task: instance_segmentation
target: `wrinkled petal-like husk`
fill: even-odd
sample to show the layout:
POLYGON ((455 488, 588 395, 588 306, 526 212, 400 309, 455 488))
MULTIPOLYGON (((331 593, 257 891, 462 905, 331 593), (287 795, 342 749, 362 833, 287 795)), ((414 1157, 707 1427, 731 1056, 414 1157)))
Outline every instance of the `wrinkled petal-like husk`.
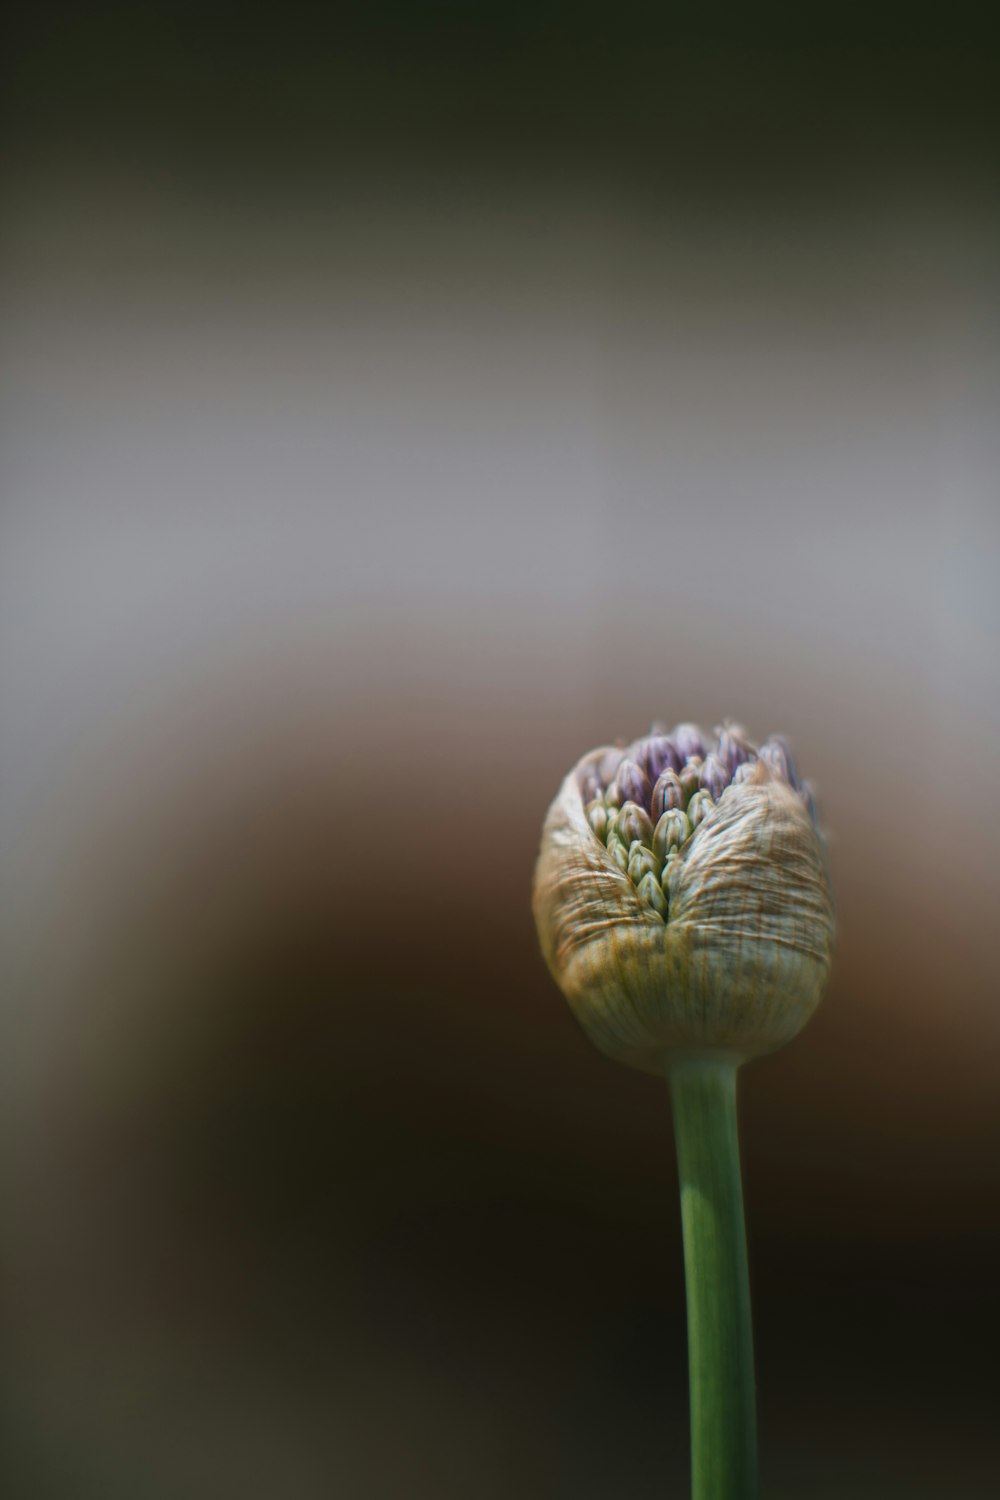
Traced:
POLYGON ((762 765, 749 780, 728 787, 713 811, 682 850, 671 877, 668 921, 644 905, 628 876, 617 867, 588 825, 574 768, 547 813, 535 876, 533 906, 544 958, 590 1040, 611 1056, 647 1071, 661 1073, 671 1051, 722 1050, 747 1058, 780 1047, 800 1030, 817 1006, 830 968, 835 926, 822 845, 800 798, 762 765))

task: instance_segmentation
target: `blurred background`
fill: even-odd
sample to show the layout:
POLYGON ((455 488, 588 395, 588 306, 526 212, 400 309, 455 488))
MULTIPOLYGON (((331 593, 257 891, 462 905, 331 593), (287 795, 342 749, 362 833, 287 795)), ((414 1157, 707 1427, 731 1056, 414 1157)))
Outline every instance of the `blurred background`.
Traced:
POLYGON ((564 773, 584 750, 664 720, 740 718, 756 737, 783 729, 817 788, 830 837, 841 928, 834 984, 806 1034, 744 1074, 741 1108, 756 1319, 764 1496, 975 1500, 997 1494, 1000 1201, 1000 964, 996 947, 1000 662, 998 64, 978 11, 846 7, 725 13, 546 3, 247 8, 218 3, 56 3, 5 22, 0 270, 0 833, 3 1443, 9 1500, 680 1498, 688 1488, 686 1354, 676 1171, 666 1089, 603 1060, 580 1035, 537 955, 528 892, 542 816, 564 773))

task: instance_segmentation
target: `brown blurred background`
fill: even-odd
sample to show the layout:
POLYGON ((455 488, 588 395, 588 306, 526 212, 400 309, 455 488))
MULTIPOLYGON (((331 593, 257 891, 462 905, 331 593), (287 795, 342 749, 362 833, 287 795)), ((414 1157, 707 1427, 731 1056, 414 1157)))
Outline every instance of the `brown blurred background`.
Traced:
POLYGON ((1000 972, 996 941, 1000 706, 996 399, 1000 366, 997 58, 976 12, 862 11, 713 17, 555 5, 246 10, 158 3, 21 8, 4 45, 0 819, 5 1463, 10 1500, 418 1500, 684 1496, 688 1482, 685 1332, 675 1165, 666 1089, 608 1063, 585 1043, 539 961, 528 907, 531 869, 545 805, 581 751, 661 719, 742 719, 753 734, 786 731, 819 790, 839 898, 840 948, 828 1001, 797 1043, 743 1075, 742 1115, 757 1334, 764 1496, 982 1500, 999 1492, 1000 972))

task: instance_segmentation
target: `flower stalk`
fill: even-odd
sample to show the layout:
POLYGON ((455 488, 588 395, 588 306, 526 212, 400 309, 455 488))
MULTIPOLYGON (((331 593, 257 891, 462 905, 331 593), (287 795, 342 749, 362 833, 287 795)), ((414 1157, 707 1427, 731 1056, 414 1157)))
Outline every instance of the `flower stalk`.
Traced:
POLYGON ((668 1068, 679 1171, 686 1288, 690 1394, 692 1500, 754 1500, 757 1495, 756 1407, 751 1310, 736 1109, 736 1075, 739 1059, 724 1054, 687 1054, 674 1057, 668 1068))

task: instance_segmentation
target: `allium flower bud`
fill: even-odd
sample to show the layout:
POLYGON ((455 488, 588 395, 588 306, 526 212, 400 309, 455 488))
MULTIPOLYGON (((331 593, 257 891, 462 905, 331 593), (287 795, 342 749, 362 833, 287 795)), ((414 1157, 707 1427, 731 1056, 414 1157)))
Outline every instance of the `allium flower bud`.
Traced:
POLYGON ((667 856, 661 878, 661 885, 668 902, 676 890, 682 866, 678 850, 673 850, 667 856))
POLYGON ((685 807, 700 786, 701 769, 703 762, 700 757, 691 757, 682 769, 679 776, 683 800, 685 807))
POLYGON ((628 851, 618 838, 610 839, 607 848, 608 855, 618 869, 627 874, 629 862, 628 851))
POLYGON ((623 843, 628 847, 637 840, 648 848, 653 847, 653 826, 649 816, 645 809, 634 802, 626 802, 615 817, 615 828, 623 843))
POLYGON ((652 851, 637 841, 630 845, 627 872, 631 881, 638 887, 645 874, 652 874, 658 882, 661 870, 661 864, 652 851))
POLYGON ((650 799, 651 789, 650 782, 644 771, 631 759, 626 758, 622 760, 617 770, 613 786, 614 797, 620 807, 627 802, 632 802, 648 808, 650 799))
POLYGON ((581 795, 588 809, 588 815, 591 807, 598 801, 603 805, 602 785, 598 773, 593 770, 589 770, 580 780, 581 795))
POLYGON ((630 748, 630 757, 644 770, 652 786, 664 770, 669 769, 679 771, 683 761, 670 737, 664 734, 652 734, 635 742, 630 748))
POLYGON ((731 772, 715 754, 710 754, 705 760, 700 768, 699 777, 700 787, 708 791, 714 801, 718 800, 725 788, 731 780, 731 772))
POLYGON ((642 876, 637 888, 640 899, 648 906, 665 918, 668 907, 667 898, 655 874, 648 872, 642 876))
POLYGON ((687 814, 692 830, 700 826, 706 816, 714 810, 715 802, 711 793, 706 789, 701 789, 693 795, 688 805, 687 814))
POLYGON ((788 746, 781 737, 773 736, 763 744, 758 752, 759 758, 765 762, 776 776, 794 788, 798 788, 799 782, 788 746))
MULTIPOLYGON (((544 957, 586 1033, 608 1054, 649 1072, 661 1072, 674 1052, 716 1049, 744 1058, 778 1048, 803 1026, 818 1003, 829 969, 835 932, 823 844, 802 796, 776 775, 765 758, 753 765, 753 773, 724 787, 715 804, 704 787, 697 795, 686 838, 677 805, 661 805, 679 778, 667 771, 657 781, 652 803, 654 852, 642 837, 631 839, 628 851, 619 832, 606 848, 588 820, 580 785, 597 760, 597 752, 568 774, 547 815, 535 876, 533 906, 544 957), (658 881, 659 861, 665 854, 668 861, 658 881), (663 899, 650 897, 655 884, 663 899)), ((623 761, 614 768, 616 788, 648 792, 648 780, 635 762, 623 761)), ((644 797, 622 797, 621 822, 628 800, 644 808, 644 797)), ((638 818, 628 810, 628 832, 638 818)))
POLYGON ((653 835, 652 849, 661 859, 665 859, 669 852, 682 846, 692 832, 690 822, 685 812, 678 808, 672 808, 665 812, 656 824, 653 835))
POLYGON ((609 814, 602 800, 593 800, 587 805, 586 812, 589 823, 595 834, 605 844, 607 840, 609 814))
POLYGON ((716 752, 731 777, 740 765, 755 758, 756 752, 741 726, 728 722, 717 731, 718 743, 716 752))
POLYGON ((668 769, 662 773, 653 789, 650 809, 652 821, 656 823, 669 808, 683 809, 685 797, 678 774, 674 771, 668 769))
POLYGON ((670 735, 680 755, 684 761, 694 756, 704 757, 706 753, 706 741, 697 725, 685 723, 675 727, 670 735))

